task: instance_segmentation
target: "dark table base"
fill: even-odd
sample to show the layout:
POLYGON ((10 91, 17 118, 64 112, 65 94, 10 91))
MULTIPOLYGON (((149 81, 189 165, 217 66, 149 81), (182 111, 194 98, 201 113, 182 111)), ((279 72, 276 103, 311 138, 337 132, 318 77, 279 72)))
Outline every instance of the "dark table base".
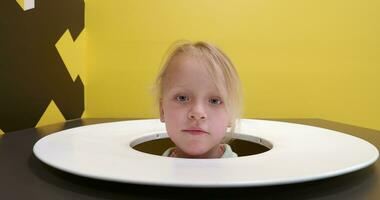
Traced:
MULTIPOLYGON (((53 168, 41 162, 33 155, 32 150, 34 143, 44 136, 56 131, 78 126, 109 121, 115 121, 115 119, 87 119, 68 122, 38 129, 29 129, 5 134, 0 140, 0 199, 193 199, 208 199, 212 198, 223 199, 375 199, 380 199, 380 184, 378 180, 380 176, 379 161, 369 167, 356 172, 327 179, 302 183, 276 186, 235 188, 185 188, 150 186, 103 181, 74 175, 53 168)), ((368 129, 317 119, 292 119, 287 121, 313 125, 333 129, 360 137, 370 142, 379 148, 380 144, 380 131, 368 129)))

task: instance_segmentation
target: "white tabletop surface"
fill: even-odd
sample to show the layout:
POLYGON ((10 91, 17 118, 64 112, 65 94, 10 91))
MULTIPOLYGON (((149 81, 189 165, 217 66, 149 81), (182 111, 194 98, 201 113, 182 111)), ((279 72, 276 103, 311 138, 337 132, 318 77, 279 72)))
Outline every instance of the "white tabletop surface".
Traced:
POLYGON ((81 176, 104 180, 131 183, 153 185, 191 187, 231 187, 276 185, 302 182, 326 178, 348 173, 367 167, 376 161, 378 157, 378 150, 373 145, 362 139, 336 131, 311 126, 275 121, 242 119, 238 134, 239 138, 262 138, 271 143, 272 149, 264 153, 236 158, 210 159, 188 159, 164 157, 145 153, 135 150, 131 146, 148 139, 167 137, 165 133, 165 126, 157 119, 151 120, 137 120, 96 124, 65 130, 46 136, 36 143, 33 150, 36 157, 45 163, 58 169, 81 176))

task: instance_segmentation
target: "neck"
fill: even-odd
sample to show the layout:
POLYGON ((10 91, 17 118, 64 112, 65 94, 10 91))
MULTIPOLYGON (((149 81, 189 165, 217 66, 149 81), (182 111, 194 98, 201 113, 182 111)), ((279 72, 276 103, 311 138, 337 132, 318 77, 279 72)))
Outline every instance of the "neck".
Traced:
POLYGON ((186 158, 221 158, 224 153, 225 150, 223 145, 222 144, 218 144, 209 151, 204 154, 200 155, 191 155, 187 154, 179 148, 177 146, 172 152, 171 157, 186 158))

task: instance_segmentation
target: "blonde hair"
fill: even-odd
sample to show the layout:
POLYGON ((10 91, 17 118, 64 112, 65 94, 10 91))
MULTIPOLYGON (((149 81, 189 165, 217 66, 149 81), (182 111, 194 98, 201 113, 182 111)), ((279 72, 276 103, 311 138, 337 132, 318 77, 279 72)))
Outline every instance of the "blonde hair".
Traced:
POLYGON ((239 76, 234 66, 231 61, 224 52, 214 45, 209 43, 200 41, 193 43, 189 41, 178 41, 173 44, 164 60, 162 67, 157 77, 154 90, 156 98, 156 102, 158 105, 163 95, 163 91, 165 78, 169 64, 176 55, 183 54, 189 56, 191 56, 199 61, 208 71, 212 79, 223 98, 225 103, 227 112, 230 120, 230 127, 227 131, 223 142, 228 143, 232 141, 233 137, 232 137, 242 113, 242 96, 239 76), (221 92, 225 90, 225 94, 221 92))

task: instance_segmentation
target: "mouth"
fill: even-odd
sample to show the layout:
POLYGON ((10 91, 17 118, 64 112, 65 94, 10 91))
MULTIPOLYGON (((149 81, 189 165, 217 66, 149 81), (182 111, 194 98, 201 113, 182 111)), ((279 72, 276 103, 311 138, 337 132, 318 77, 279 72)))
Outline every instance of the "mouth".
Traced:
POLYGON ((194 129, 185 129, 181 131, 188 133, 192 135, 200 135, 207 134, 207 132, 201 129, 197 129, 198 128, 194 129))

